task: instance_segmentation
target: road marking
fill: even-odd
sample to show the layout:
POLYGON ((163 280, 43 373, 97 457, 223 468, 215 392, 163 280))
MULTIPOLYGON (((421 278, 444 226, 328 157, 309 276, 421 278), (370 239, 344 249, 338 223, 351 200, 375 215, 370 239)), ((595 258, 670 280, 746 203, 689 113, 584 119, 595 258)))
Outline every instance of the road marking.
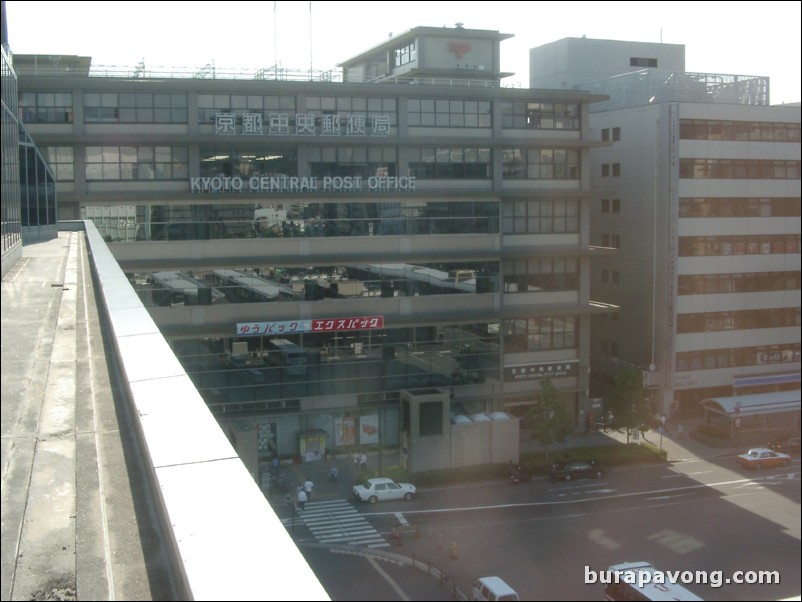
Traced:
POLYGON ((682 494, 671 495, 657 496, 653 497, 645 498, 647 501, 672 499, 674 498, 688 496, 696 495, 696 493, 684 493, 682 494))
POLYGON ((408 526, 409 522, 404 518, 403 513, 395 513, 395 515, 400 524, 404 526, 408 526))
POLYGON ((401 588, 377 563, 373 558, 369 557, 368 556, 367 560, 373 567, 388 583, 396 592, 402 600, 408 602, 410 599, 401 588))
MULTIPOLYGON (((296 514, 296 520, 307 527, 317 541, 321 543, 344 543, 350 545, 363 545, 370 548, 386 547, 390 545, 386 540, 351 503, 345 500, 334 500, 332 501, 308 502, 304 511, 296 514)), ((281 521, 286 525, 291 524, 292 518, 288 518, 281 521)))

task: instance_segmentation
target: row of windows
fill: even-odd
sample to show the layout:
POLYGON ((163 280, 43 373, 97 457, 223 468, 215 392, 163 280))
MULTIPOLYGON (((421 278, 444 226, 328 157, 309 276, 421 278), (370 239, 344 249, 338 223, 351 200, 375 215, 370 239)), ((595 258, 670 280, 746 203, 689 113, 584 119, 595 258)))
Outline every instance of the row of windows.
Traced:
POLYGON ((200 151, 200 177, 207 177, 221 176, 226 177, 251 177, 280 175, 297 176, 297 158, 295 148, 279 149, 268 147, 259 147, 251 148, 246 151, 224 147, 202 147, 200 151))
POLYGON ((683 257, 696 256, 718 256, 739 255, 800 253, 800 235, 760 235, 692 237, 679 237, 679 256, 683 257))
POLYGON ((611 164, 601 164, 601 177, 621 177, 621 163, 613 163, 611 164))
MULTIPOLYGON (((90 180, 181 179, 188 176, 187 147, 108 147, 88 147, 86 153, 86 177, 90 180), (144 167, 131 169, 135 163, 144 167)), ((257 147, 243 151, 225 147, 200 148, 200 177, 220 176, 248 178, 262 176, 298 176, 297 154, 294 148, 257 147)), ((359 176, 365 178, 376 175, 397 176, 397 150, 393 147, 314 147, 306 151, 312 176, 359 176)), ((409 174, 424 179, 489 179, 491 171, 491 150, 487 148, 414 148, 409 151, 409 174)), ((577 151, 561 149, 540 149, 527 151, 517 150, 504 152, 506 157, 528 156, 532 163, 527 165, 528 177, 544 179, 577 178, 579 169, 577 151)), ((74 181, 74 152, 72 147, 47 147, 45 151, 59 182, 74 181)))
POLYGON ((416 43, 414 41, 394 50, 393 55, 393 66, 400 66, 414 62, 416 59, 416 43))
POLYGON ((182 353, 187 371, 206 401, 227 412, 237 407, 263 401, 267 410, 270 400, 282 401, 311 396, 358 395, 362 398, 377 395, 386 398, 401 390, 434 387, 471 386, 475 383, 500 380, 500 340, 498 323, 452 325, 444 328, 429 327, 387 328, 375 331, 359 331, 293 334, 285 336, 306 351, 306 366, 303 374, 289 374, 272 360, 266 349, 267 336, 240 337, 239 342, 247 342, 249 366, 238 368, 225 361, 230 352, 229 341, 209 339, 179 341, 178 351, 182 353), (426 350, 450 351, 455 361, 427 363, 403 361, 408 353, 426 350))
POLYGON ((574 200, 540 201, 531 201, 519 200, 502 204, 502 233, 507 234, 573 233, 578 233, 580 228, 579 210, 580 212, 579 202, 574 200))
POLYGON ((680 158, 680 178, 691 179, 800 179, 800 161, 778 161, 764 160, 680 158))
POLYGON ((73 123, 73 104, 72 93, 68 92, 20 92, 19 97, 19 117, 25 123, 73 123))
POLYGON ((579 103, 529 102, 502 102, 502 128, 507 129, 557 129, 580 130, 580 114, 579 103))
POLYGON ((549 317, 509 320, 505 320, 501 323, 504 334, 504 349, 506 353, 548 350, 553 349, 573 349, 577 347, 577 318, 572 316, 564 317, 549 317))
POLYGON ((684 218, 697 217, 800 217, 800 197, 780 198, 757 198, 753 197, 739 198, 684 198, 679 199, 679 216, 684 218))
POLYGON ((617 198, 612 199, 601 199, 601 213, 620 213, 621 207, 621 201, 617 198))
POLYGON ((621 244, 620 235, 601 234, 601 246, 604 247, 619 249, 621 248, 621 244))
POLYGON ((85 92, 84 97, 84 123, 188 123, 187 95, 179 93, 174 94, 166 93, 107 93, 85 92))
POLYGON ((578 260, 574 257, 558 257, 554 258, 509 259, 502 261, 502 268, 504 280, 504 291, 508 293, 525 292, 578 290, 578 260))
POLYGON ((409 174, 422 179, 487 179, 491 177, 491 152, 489 148, 469 148, 451 147, 449 148, 410 148, 409 153, 409 174))
POLYGON ((450 100, 444 99, 409 99, 407 103, 408 111, 408 122, 410 126, 487 128, 492 127, 491 101, 450 100))
POLYGON ((504 149, 502 160, 504 179, 578 179, 580 175, 580 160, 579 151, 570 149, 552 149, 541 148, 537 149, 504 149))
POLYGON ((786 123, 756 122, 749 122, 714 120, 702 120, 680 119, 680 139, 738 141, 761 141, 800 142, 800 124, 786 123))
POLYGON ((676 372, 736 367, 757 366, 769 364, 800 362, 800 348, 799 344, 790 344, 786 345, 777 345, 753 347, 716 349, 676 353, 676 372))
POLYGON ((717 312, 682 314, 677 315, 677 333, 707 332, 786 327, 800 327, 800 308, 778 308, 776 309, 750 310, 726 312, 717 312))
POLYGON ((605 128, 601 130, 601 137, 602 141, 621 141, 621 127, 614 127, 612 128, 605 128))
POLYGON ((145 306, 201 305, 293 301, 315 301, 329 299, 421 296, 451 294, 476 294, 497 292, 499 288, 498 262, 462 262, 430 264, 376 264, 353 266, 310 266, 303 268, 267 267, 192 273, 162 272, 154 274, 133 274, 129 278, 145 306))
POLYGON ((684 295, 779 291, 784 290, 800 290, 800 271, 783 271, 781 272, 746 273, 691 275, 681 275, 678 279, 678 294, 684 295))
MULTIPOLYGON (((186 93, 159 93, 85 92, 84 97, 84 123, 188 123, 188 97, 186 93)), ((411 99, 407 101, 410 126, 491 128, 492 124, 492 102, 477 100, 411 99)), ((580 130, 579 103, 533 102, 502 102, 502 127, 509 129, 561 129, 580 130)), ((265 117, 270 113, 288 113, 293 119, 296 112, 296 96, 286 95, 200 94, 197 98, 199 124, 214 123, 216 113, 258 113, 265 117)), ((19 103, 19 115, 25 123, 73 123, 73 100, 71 92, 21 92, 19 103)), ((347 113, 388 115, 393 125, 397 124, 397 98, 344 97, 334 96, 308 96, 305 101, 305 111, 328 114, 347 113)), ((414 60, 414 43, 404 49, 404 60, 414 60)))
POLYGON ((109 241, 198 240, 241 238, 282 238, 393 235, 466 234, 499 234, 498 202, 423 202, 411 199, 397 202, 323 203, 259 203, 176 205, 136 205, 121 211, 111 207, 86 207, 82 209, 82 219, 93 219, 100 233, 109 241))
POLYGON ((620 285, 620 273, 618 270, 614 270, 602 269, 600 273, 600 279, 602 283, 610 283, 616 285, 620 285))
POLYGON ((113 180, 185 180, 188 176, 188 160, 186 147, 153 146, 123 147, 112 146, 94 147, 86 147, 86 181, 113 180))
POLYGON ((45 157, 55 176, 57 182, 69 182, 74 180, 74 152, 72 146, 60 146, 56 147, 53 146, 49 147, 44 147, 40 149, 45 157))

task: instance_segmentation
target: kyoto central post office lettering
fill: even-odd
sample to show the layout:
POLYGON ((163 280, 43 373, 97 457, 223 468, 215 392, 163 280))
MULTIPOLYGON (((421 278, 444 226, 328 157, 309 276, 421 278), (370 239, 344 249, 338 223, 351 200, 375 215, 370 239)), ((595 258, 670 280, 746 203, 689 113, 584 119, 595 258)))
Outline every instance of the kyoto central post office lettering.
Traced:
POLYGON ((364 190, 375 191, 403 191, 412 192, 416 190, 416 178, 412 176, 373 176, 366 178, 356 176, 316 177, 258 176, 246 179, 235 177, 215 176, 211 177, 190 177, 190 189, 192 193, 269 192, 292 193, 323 191, 332 192, 352 192, 364 190))

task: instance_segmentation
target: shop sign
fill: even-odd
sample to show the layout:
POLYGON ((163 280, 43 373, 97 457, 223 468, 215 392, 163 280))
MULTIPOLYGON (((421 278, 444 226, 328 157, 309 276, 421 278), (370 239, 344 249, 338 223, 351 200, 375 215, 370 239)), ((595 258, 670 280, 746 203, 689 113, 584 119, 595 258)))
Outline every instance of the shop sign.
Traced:
POLYGON ((520 381, 537 380, 545 378, 551 378, 574 377, 578 375, 579 360, 567 360, 569 361, 544 363, 515 365, 516 366, 505 366, 505 382, 513 382, 520 381))
POLYGON ((343 318, 330 318, 303 320, 237 323, 237 336, 243 336, 272 335, 317 332, 338 332, 345 331, 379 329, 383 328, 383 316, 369 316, 365 317, 343 318))

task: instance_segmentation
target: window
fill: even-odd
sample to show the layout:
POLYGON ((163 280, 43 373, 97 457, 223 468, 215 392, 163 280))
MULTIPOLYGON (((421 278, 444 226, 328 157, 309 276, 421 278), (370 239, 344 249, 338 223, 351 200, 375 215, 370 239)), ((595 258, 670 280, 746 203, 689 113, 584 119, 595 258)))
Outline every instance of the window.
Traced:
POLYGON ((46 147, 42 149, 47 161, 53 172, 57 182, 65 182, 74 181, 74 162, 73 147, 69 146, 61 147, 57 145, 52 147, 46 147))
POLYGON ((244 114, 258 114, 262 116, 263 123, 267 124, 271 114, 285 113, 292 117, 292 125, 295 126, 296 101, 294 96, 265 95, 198 94, 197 98, 198 108, 198 124, 215 124, 217 113, 234 113, 236 121, 241 124, 244 114))
POLYGON ((562 180, 579 178, 579 154, 577 150, 556 148, 550 149, 543 148, 539 149, 503 149, 502 160, 503 175, 505 179, 562 180))
POLYGON ((247 178, 265 176, 297 176, 297 161, 295 149, 264 145, 256 147, 242 148, 225 146, 207 147, 200 147, 200 177, 213 177, 218 176, 247 178))
POLYGON ((401 66, 412 62, 416 60, 416 44, 414 41, 406 45, 396 49, 393 54, 394 66, 401 66))
POLYGON ((409 99, 407 102, 409 127, 419 126, 430 127, 491 128, 492 124, 491 104, 489 101, 471 100, 425 99, 409 99))
POLYGON ((616 127, 612 128, 612 140, 615 141, 620 141, 621 139, 621 128, 619 127, 616 127))
POLYGON ((653 58, 630 57, 630 66, 639 67, 649 67, 656 68, 658 64, 657 59, 653 58))
POLYGON ((73 123, 73 110, 72 93, 68 92, 20 92, 18 101, 19 111, 19 118, 26 124, 40 123, 73 123))
POLYGON ((569 233, 577 233, 579 229, 579 202, 574 200, 558 201, 527 201, 521 200, 506 202, 502 205, 502 230, 506 234, 569 233))
POLYGON ((609 141, 610 139, 610 130, 609 128, 605 128, 601 130, 601 137, 602 141, 609 141))
POLYGON ((612 166, 612 176, 615 177, 620 177, 621 175, 621 164, 619 163, 613 163, 612 166))
POLYGON ((615 213, 620 213, 620 199, 616 198, 612 200, 612 212, 615 213))
POLYGON ((610 209, 610 199, 602 199, 601 202, 601 212, 604 213, 609 213, 610 209))
POLYGON ((93 147, 86 148, 86 169, 85 173, 87 181, 110 180, 181 180, 188 178, 188 156, 186 147, 153 146, 129 146, 119 147, 113 146, 93 147))
POLYGON ((771 141, 800 143, 800 123, 740 122, 716 120, 702 120, 680 119, 680 139, 739 141, 771 141))
POLYGON ((381 174, 392 177, 397 176, 397 152, 395 147, 311 147, 307 153, 311 175, 318 177, 340 177, 347 176, 367 178, 381 174))
POLYGON ((601 167, 601 175, 604 179, 605 178, 610 176, 610 164, 602 164, 601 167))
POLYGON ((574 257, 559 257, 555 258, 508 259, 503 261, 504 289, 505 293, 515 293, 549 291, 578 290, 578 260, 574 257))
POLYGON ((503 326, 505 334, 505 353, 554 349, 571 349, 576 348, 577 344, 576 328, 577 320, 575 316, 566 316, 562 317, 545 317, 503 321, 503 326))
POLYGON ((578 130, 580 126, 579 119, 579 103, 528 102, 502 102, 502 127, 506 129, 565 129, 578 130))
POLYGON ((103 92, 84 92, 84 123, 179 123, 184 124, 188 123, 187 95, 183 93, 125 93, 103 92))
POLYGON ((489 148, 468 148, 453 147, 449 148, 410 148, 409 153, 409 163, 410 175, 423 179, 485 179, 490 178, 491 168, 491 152, 489 148))
POLYGON ((735 160, 680 158, 680 178, 689 179, 799 179, 801 161, 783 161, 755 160, 740 159, 735 160))

